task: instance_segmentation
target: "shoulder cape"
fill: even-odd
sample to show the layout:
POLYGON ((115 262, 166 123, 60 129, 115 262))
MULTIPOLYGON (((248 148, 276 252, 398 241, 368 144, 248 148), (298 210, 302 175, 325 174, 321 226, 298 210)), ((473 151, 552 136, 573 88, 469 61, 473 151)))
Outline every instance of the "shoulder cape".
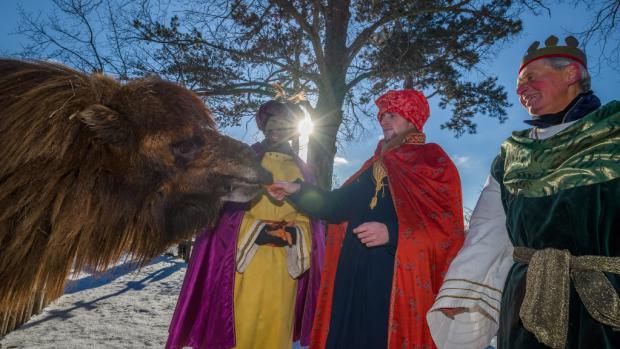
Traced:
MULTIPOLYGON (((456 167, 437 144, 403 144, 381 154, 381 142, 374 155, 344 185, 352 181, 376 161, 382 160, 388 174, 389 185, 397 214, 399 226, 398 244, 395 259, 395 268, 390 305, 388 348, 435 347, 426 322, 426 313, 432 305, 451 261, 462 246, 464 235, 460 181, 456 167)), ((336 225, 329 225, 327 235, 325 261, 311 341, 311 348, 324 348, 329 329, 334 280, 340 251, 346 230, 346 222, 336 225)))
POLYGON ((515 132, 501 146, 501 151, 492 166, 492 175, 510 194, 528 197, 539 197, 552 195, 564 190, 582 186, 606 182, 620 177, 620 102, 614 101, 601 107, 550 138, 541 140, 528 138, 529 130, 515 132))

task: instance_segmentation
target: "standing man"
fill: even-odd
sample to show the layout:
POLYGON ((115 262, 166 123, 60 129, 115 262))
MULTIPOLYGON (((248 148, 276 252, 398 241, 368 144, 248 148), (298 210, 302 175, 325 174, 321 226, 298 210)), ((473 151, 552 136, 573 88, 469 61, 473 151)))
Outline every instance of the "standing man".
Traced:
POLYGON ((278 182, 269 189, 271 195, 280 200, 287 195, 296 208, 312 217, 324 219, 332 223, 327 232, 326 257, 310 348, 369 348, 434 348, 424 315, 430 308, 450 262, 462 245, 463 237, 463 223, 460 182, 457 171, 450 159, 437 144, 425 144, 425 135, 421 132, 429 114, 428 102, 422 93, 414 90, 388 91, 376 101, 379 111, 378 116, 384 135, 373 156, 339 189, 329 192, 321 190, 305 182, 297 183, 278 182))
POLYGON ((502 144, 500 153, 493 162, 491 173, 472 216, 464 247, 453 262, 428 319, 433 337, 440 348, 482 348, 496 334, 499 325, 498 348, 620 348, 620 299, 617 292, 620 288, 620 121, 620 102, 614 101, 603 106, 591 90, 586 58, 574 37, 566 37, 566 46, 559 46, 557 37, 550 36, 542 49, 537 41, 531 45, 519 68, 517 91, 521 103, 533 118, 528 122, 533 128, 516 132, 502 144))

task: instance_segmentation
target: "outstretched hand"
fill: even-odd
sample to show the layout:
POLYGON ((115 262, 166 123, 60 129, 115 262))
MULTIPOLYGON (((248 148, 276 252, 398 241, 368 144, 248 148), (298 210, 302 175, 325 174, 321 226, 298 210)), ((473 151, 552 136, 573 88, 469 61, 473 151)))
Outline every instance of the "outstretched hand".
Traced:
POLYGON ((296 192, 300 189, 301 185, 297 183, 282 181, 276 181, 272 184, 267 186, 266 189, 270 196, 279 201, 282 201, 286 197, 296 192))
POLYGON ((377 222, 366 222, 353 229, 353 233, 356 234, 360 241, 368 247, 373 247, 383 245, 389 242, 389 236, 387 227, 385 224, 377 222))

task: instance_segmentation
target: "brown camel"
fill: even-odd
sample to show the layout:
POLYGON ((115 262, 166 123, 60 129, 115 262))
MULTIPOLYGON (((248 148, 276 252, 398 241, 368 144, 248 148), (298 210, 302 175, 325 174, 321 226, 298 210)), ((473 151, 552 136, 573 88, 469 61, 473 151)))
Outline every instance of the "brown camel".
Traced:
POLYGON ((171 244, 190 237, 204 227, 214 223, 223 200, 248 201, 261 190, 260 185, 271 182, 270 174, 261 168, 255 153, 246 145, 218 133, 210 112, 199 97, 179 85, 152 77, 121 83, 102 74, 88 75, 55 63, 0 59, 0 337, 25 320, 34 312, 61 295, 68 272, 86 267, 99 271, 127 254, 145 262, 162 253, 171 244))

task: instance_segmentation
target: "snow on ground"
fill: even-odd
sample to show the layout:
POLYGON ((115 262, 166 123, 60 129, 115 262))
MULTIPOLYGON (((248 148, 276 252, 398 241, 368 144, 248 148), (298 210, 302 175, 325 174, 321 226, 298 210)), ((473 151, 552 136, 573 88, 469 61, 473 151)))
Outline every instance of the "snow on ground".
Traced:
MULTIPOLYGON (((63 296, 45 308, 41 314, 33 317, 20 328, 10 333, 0 340, 0 349, 27 348, 97 349, 102 348, 163 348, 167 338, 167 331, 186 270, 186 264, 180 259, 168 256, 163 256, 154 260, 140 270, 136 270, 137 264, 130 262, 122 263, 105 272, 92 274, 82 273, 73 280, 68 281, 63 296)), ((301 348, 295 344, 296 349, 301 348)))
POLYGON ((163 348, 167 337, 167 330, 177 299, 186 269, 186 265, 182 260, 167 256, 161 256, 137 272, 135 263, 129 262, 117 266, 104 273, 92 274, 82 274, 80 279, 69 281, 63 296, 44 309, 42 313, 32 318, 20 328, 10 333, 0 341, 0 348, 80 348, 143 348, 150 347, 163 348))

